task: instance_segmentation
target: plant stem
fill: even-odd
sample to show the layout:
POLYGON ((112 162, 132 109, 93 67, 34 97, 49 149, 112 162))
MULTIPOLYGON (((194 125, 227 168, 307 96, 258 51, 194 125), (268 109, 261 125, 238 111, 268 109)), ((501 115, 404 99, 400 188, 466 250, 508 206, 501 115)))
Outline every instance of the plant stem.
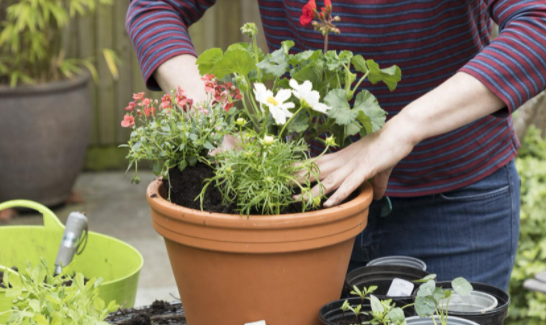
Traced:
POLYGON ((359 86, 364 80, 367 76, 368 76, 369 72, 368 70, 361 78, 355 86, 351 92, 353 94, 357 91, 359 86))
POLYGON ((295 116, 303 109, 303 105, 300 105, 300 108, 296 111, 297 112, 290 117, 290 118, 285 124, 281 130, 281 131, 278 136, 281 137, 285 129, 295 116))
POLYGON ((324 37, 324 54, 326 54, 328 49, 328 33, 327 31, 324 37))
MULTIPOLYGON (((254 52, 256 64, 260 63, 259 62, 258 49, 257 44, 256 37, 254 34, 252 37, 254 52)), ((259 68, 257 66, 257 73, 258 79, 261 83, 261 72, 259 68)))

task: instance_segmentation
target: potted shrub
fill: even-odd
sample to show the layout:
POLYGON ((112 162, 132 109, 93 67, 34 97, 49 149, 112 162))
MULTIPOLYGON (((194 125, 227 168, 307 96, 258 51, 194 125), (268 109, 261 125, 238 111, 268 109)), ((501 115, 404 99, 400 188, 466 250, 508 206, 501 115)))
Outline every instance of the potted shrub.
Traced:
MULTIPOLYGON (((189 324, 242 324, 263 320, 269 325, 299 324, 304 325, 318 324, 317 311, 326 303, 340 297, 355 237, 366 226, 368 209, 372 199, 371 186, 366 183, 346 202, 336 208, 320 209, 324 195, 314 160, 309 158, 307 140, 315 139, 328 130, 330 135, 323 139, 326 153, 332 146, 345 147, 351 143, 351 134, 365 136, 377 130, 384 124, 386 115, 373 95, 365 90, 358 92, 357 88, 366 78, 374 83, 384 81, 393 91, 402 74, 397 66, 382 69, 373 61, 347 51, 307 51, 291 55, 292 41, 285 41, 279 49, 265 56, 253 42, 233 44, 225 52, 219 49, 206 50, 197 60, 210 97, 205 103, 195 103, 186 97, 182 89, 173 90, 158 102, 145 98, 143 93, 135 94, 121 126, 134 128, 128 144, 130 167, 142 160, 153 160, 153 171, 160 176, 147 187, 147 198, 151 207, 154 227, 164 238, 189 324), (233 138, 235 148, 220 148, 225 135, 233 138), (233 104, 239 99, 243 108, 239 110, 233 104), (351 67, 363 74, 358 80, 351 67), (267 80, 273 84, 272 90, 263 85, 267 80)), ((325 34, 340 31, 332 24, 340 18, 332 17, 330 5, 320 16, 314 9, 315 26, 325 34)), ((254 40, 257 30, 255 24, 246 24, 241 30, 254 40)), ((136 172, 133 181, 140 182, 136 172)))
MULTIPOLYGON (((7 19, 2 23, 0 37, 0 126, 0 202, 16 199, 28 199, 50 206, 66 202, 76 177, 83 165, 88 142, 92 110, 92 104, 87 84, 91 76, 81 68, 86 67, 96 78, 96 72, 90 59, 80 59, 65 57, 67 45, 63 33, 69 26, 70 18, 92 11, 97 4, 109 4, 112 0, 82 0, 64 1, 42 0, 11 1, 6 10, 7 19)), ((115 73, 115 56, 112 51, 105 50, 105 56, 113 73, 115 73)))

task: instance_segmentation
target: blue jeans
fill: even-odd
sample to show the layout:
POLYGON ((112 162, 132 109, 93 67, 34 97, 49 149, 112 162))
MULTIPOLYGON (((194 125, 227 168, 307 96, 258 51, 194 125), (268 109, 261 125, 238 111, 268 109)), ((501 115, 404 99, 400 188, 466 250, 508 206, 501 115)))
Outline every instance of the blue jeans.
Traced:
POLYGON ((515 259, 519 234, 520 192, 520 179, 513 160, 491 175, 469 186, 445 193, 413 198, 391 198, 392 210, 387 216, 381 218, 382 201, 374 201, 370 207, 368 226, 356 239, 350 263, 349 270, 366 265, 369 260, 385 256, 402 255, 415 257, 424 260, 428 267, 427 271, 438 275, 439 281, 449 281, 461 276, 470 281, 490 284, 506 291, 515 259))

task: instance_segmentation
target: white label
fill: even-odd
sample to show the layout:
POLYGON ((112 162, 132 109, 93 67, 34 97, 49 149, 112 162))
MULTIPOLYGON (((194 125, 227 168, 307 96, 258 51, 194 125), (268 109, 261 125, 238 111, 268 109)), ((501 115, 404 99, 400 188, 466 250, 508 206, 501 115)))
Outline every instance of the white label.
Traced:
POLYGON ((259 321, 250 323, 246 323, 243 325, 266 325, 266 324, 265 320, 263 320, 259 321))
POLYGON ((392 281, 392 283, 388 291, 387 296, 396 297, 407 296, 411 296, 412 293, 415 286, 413 283, 402 279, 396 278, 392 281))

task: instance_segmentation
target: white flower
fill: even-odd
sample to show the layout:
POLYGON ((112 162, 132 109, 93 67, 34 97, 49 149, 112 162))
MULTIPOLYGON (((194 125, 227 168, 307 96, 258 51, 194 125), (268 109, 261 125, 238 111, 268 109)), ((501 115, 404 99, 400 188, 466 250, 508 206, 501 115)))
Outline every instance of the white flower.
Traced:
POLYGON ((274 142, 274 137, 272 136, 265 135, 263 141, 264 144, 267 145, 272 145, 274 142))
POLYGON ((322 113, 326 113, 331 107, 319 102, 320 96, 319 92, 312 90, 312 83, 307 80, 301 85, 294 79, 290 79, 289 85, 294 89, 293 93, 300 101, 301 105, 307 105, 314 110, 322 113))
POLYGON ((283 103, 291 97, 293 91, 286 89, 280 89, 275 97, 272 92, 273 91, 267 90, 264 84, 258 83, 254 84, 254 92, 257 100, 260 104, 260 108, 263 110, 262 106, 266 104, 269 108, 269 111, 272 115, 276 122, 276 123, 281 125, 286 123, 287 118, 290 118, 293 114, 287 109, 296 107, 293 103, 283 103))

